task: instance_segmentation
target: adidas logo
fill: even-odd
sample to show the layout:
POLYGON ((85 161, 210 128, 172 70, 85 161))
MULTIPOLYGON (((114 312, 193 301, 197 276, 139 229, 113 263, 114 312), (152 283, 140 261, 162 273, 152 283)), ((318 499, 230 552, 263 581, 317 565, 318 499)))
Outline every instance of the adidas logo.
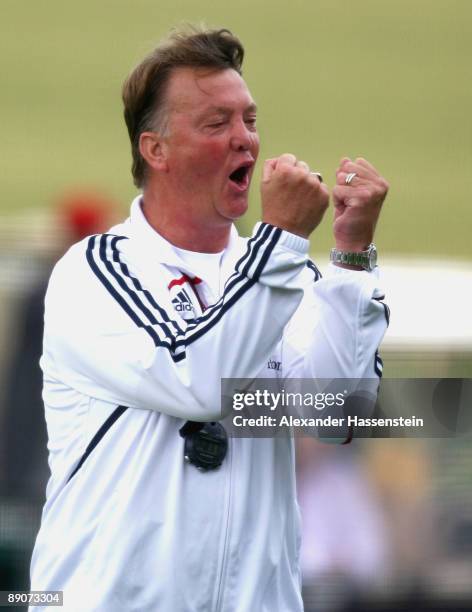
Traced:
POLYGON ((191 300, 185 289, 179 288, 175 296, 172 300, 175 310, 184 318, 195 318, 195 313, 193 305, 191 300))

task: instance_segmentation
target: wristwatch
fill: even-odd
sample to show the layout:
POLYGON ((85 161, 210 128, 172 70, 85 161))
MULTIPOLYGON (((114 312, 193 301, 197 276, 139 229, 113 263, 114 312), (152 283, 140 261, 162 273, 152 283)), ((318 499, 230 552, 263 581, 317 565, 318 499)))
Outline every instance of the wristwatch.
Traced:
POLYGON ((333 247, 330 252, 330 261, 335 264, 345 264, 355 266, 361 266, 364 270, 371 271, 375 268, 377 261, 377 250, 374 244, 370 244, 366 250, 357 252, 350 252, 339 250, 333 247))

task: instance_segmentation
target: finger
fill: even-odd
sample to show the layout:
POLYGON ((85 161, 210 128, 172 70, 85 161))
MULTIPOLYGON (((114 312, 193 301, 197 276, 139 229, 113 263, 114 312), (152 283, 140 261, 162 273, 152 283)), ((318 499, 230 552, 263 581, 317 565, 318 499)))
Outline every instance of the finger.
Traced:
POLYGON ((330 192, 328 187, 325 183, 321 183, 320 186, 320 192, 322 192, 325 196, 327 199, 328 204, 329 206, 330 196, 330 192))
POLYGON ((340 185, 338 184, 332 189, 333 199, 335 206, 341 203, 345 206, 351 207, 357 204, 361 204, 365 196, 364 190, 353 190, 351 186, 347 185, 340 185))
POLYGON ((332 198, 334 206, 335 212, 337 208, 343 210, 345 207, 344 199, 342 196, 343 194, 339 191, 340 187, 341 186, 335 186, 332 191, 332 198))
POLYGON ((283 154, 277 158, 276 163, 277 161, 276 166, 282 165, 286 165, 295 166, 297 162, 297 158, 293 154, 285 153, 287 154, 283 154))
POLYGON ((343 157, 340 161, 340 163, 336 171, 336 173, 343 171, 347 173, 353 171, 352 169, 353 165, 353 161, 348 157, 343 157))
POLYGON ((336 176, 336 185, 343 185, 347 186, 351 188, 365 184, 369 180, 355 172, 338 172, 336 176))
POLYGON ((311 171, 310 174, 311 175, 317 179, 320 183, 323 183, 323 178, 320 172, 315 171, 311 171))
POLYGON ((347 174, 351 173, 355 173, 359 176, 363 178, 373 180, 379 176, 376 173, 362 165, 351 161, 344 164, 342 168, 338 169, 338 173, 343 172, 347 174))
POLYGON ((263 167, 262 180, 267 182, 270 178, 276 167, 277 162, 277 158, 270 158, 272 159, 267 159, 264 163, 263 167))
POLYGON ((379 176, 379 173, 375 167, 363 157, 359 157, 354 161, 360 166, 361 166, 366 169, 369 170, 377 176, 379 176))
POLYGON ((295 166, 303 169, 309 172, 309 167, 307 163, 301 160, 298 160, 295 164, 295 166))

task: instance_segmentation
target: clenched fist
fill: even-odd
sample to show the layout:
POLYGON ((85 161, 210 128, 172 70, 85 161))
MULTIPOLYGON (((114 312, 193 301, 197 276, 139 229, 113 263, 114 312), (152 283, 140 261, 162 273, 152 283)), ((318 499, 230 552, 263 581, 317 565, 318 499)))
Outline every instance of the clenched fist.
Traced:
POLYGON ((284 154, 277 158, 267 160, 264 165, 261 186, 262 216, 263 221, 303 237, 307 238, 319 224, 329 204, 329 192, 327 187, 315 174, 311 173, 307 164, 302 161, 298 161, 293 154, 284 154))
POLYGON ((337 248, 344 251, 358 251, 365 250, 372 241, 380 210, 389 188, 388 183, 368 161, 359 157, 354 161, 344 156, 336 173, 336 185, 332 191, 334 206, 334 223, 333 230, 337 248), (354 177, 346 184, 346 179, 351 173, 355 173, 354 177))

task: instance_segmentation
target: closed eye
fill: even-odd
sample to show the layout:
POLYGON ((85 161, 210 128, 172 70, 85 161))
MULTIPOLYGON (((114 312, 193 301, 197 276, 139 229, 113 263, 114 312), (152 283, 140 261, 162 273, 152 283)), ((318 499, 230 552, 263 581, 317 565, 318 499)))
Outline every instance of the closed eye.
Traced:
POLYGON ((215 121, 208 124, 207 125, 208 128, 219 128, 225 125, 226 121, 222 120, 218 121, 215 121))

